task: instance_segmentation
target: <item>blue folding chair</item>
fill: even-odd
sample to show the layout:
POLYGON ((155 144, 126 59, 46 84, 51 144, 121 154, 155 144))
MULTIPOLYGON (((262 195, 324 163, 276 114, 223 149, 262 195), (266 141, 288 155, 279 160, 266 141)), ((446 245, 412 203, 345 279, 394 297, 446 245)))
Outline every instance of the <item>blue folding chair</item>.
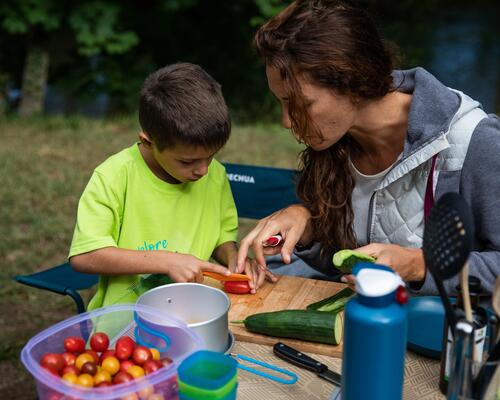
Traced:
MULTIPOLYGON (((299 202, 296 196, 294 179, 297 171, 286 169, 234 164, 225 164, 239 218, 260 219, 282 208, 299 202)), ((77 312, 81 313, 85 311, 85 305, 78 291, 90 288, 98 282, 98 275, 76 272, 67 261, 66 263, 35 273, 27 275, 17 275, 14 279, 18 282, 32 287, 70 296, 76 304, 77 312)))

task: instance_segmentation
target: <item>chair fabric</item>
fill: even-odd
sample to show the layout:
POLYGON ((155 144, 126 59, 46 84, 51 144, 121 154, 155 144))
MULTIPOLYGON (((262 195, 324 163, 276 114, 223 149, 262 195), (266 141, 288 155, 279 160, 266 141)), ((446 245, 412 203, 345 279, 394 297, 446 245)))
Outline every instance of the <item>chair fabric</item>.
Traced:
MULTIPOLYGON (((225 166, 238 212, 240 218, 260 219, 286 206, 299 202, 296 196, 294 180, 297 171, 286 169, 226 163, 225 166)), ((94 286, 98 280, 98 275, 81 273, 74 270, 68 262, 36 273, 25 275, 19 275, 14 278, 17 282, 40 289, 46 290, 63 295, 68 295, 74 300, 79 314, 85 311, 85 306, 78 291, 94 286)))

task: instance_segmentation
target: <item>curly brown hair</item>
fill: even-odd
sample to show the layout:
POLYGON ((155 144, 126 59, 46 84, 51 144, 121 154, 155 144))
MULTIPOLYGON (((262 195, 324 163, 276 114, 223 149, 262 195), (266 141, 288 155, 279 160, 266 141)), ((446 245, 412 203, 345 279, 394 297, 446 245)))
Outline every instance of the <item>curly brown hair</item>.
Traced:
MULTIPOLYGON (((349 96, 353 102, 362 99, 374 99, 382 97, 392 90, 393 58, 391 52, 381 39, 373 22, 365 11, 343 1, 333 0, 297 0, 264 24, 256 34, 254 43, 258 53, 268 67, 276 68, 279 72, 289 98, 289 112, 293 134, 301 141, 307 144, 310 136, 322 137, 321 133, 309 116, 306 103, 297 76, 301 76, 312 84, 329 89, 338 94, 349 96)), ((345 248, 353 248, 357 245, 353 227, 353 213, 351 197, 355 182, 348 161, 350 156, 360 150, 358 145, 347 132, 343 138, 326 150, 316 151, 308 146, 300 155, 300 172, 297 187, 298 196, 311 213, 315 239, 322 243, 322 251, 345 248)))

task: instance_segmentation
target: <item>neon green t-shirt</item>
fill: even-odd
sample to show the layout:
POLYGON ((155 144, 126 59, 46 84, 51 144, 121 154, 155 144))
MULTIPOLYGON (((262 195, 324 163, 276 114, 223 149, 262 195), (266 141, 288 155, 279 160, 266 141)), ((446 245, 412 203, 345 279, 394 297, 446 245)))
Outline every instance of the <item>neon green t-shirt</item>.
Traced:
MULTIPOLYGON (((174 251, 193 255, 203 260, 208 260, 216 247, 227 242, 236 241, 238 224, 236 208, 224 167, 214 159, 209 167, 207 175, 197 181, 178 184, 170 184, 156 177, 146 164, 138 148, 138 143, 112 156, 96 168, 79 201, 76 225, 70 251, 69 257, 106 247, 116 247, 141 251, 162 250, 174 251)), ((102 276, 99 280, 97 292, 88 306, 89 310, 117 303, 135 302, 136 296, 129 288, 140 279, 138 275, 102 276)))

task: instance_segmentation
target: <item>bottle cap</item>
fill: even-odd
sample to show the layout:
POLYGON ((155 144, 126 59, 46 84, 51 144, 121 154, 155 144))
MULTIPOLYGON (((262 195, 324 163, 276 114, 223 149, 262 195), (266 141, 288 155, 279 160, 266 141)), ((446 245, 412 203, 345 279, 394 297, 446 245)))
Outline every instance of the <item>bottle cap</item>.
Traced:
POLYGON ((361 268, 357 269, 356 274, 356 292, 363 296, 370 297, 378 297, 387 295, 397 290, 399 286, 403 286, 405 285, 400 276, 386 267, 382 269, 377 265, 367 263, 363 265, 358 264, 361 268))

